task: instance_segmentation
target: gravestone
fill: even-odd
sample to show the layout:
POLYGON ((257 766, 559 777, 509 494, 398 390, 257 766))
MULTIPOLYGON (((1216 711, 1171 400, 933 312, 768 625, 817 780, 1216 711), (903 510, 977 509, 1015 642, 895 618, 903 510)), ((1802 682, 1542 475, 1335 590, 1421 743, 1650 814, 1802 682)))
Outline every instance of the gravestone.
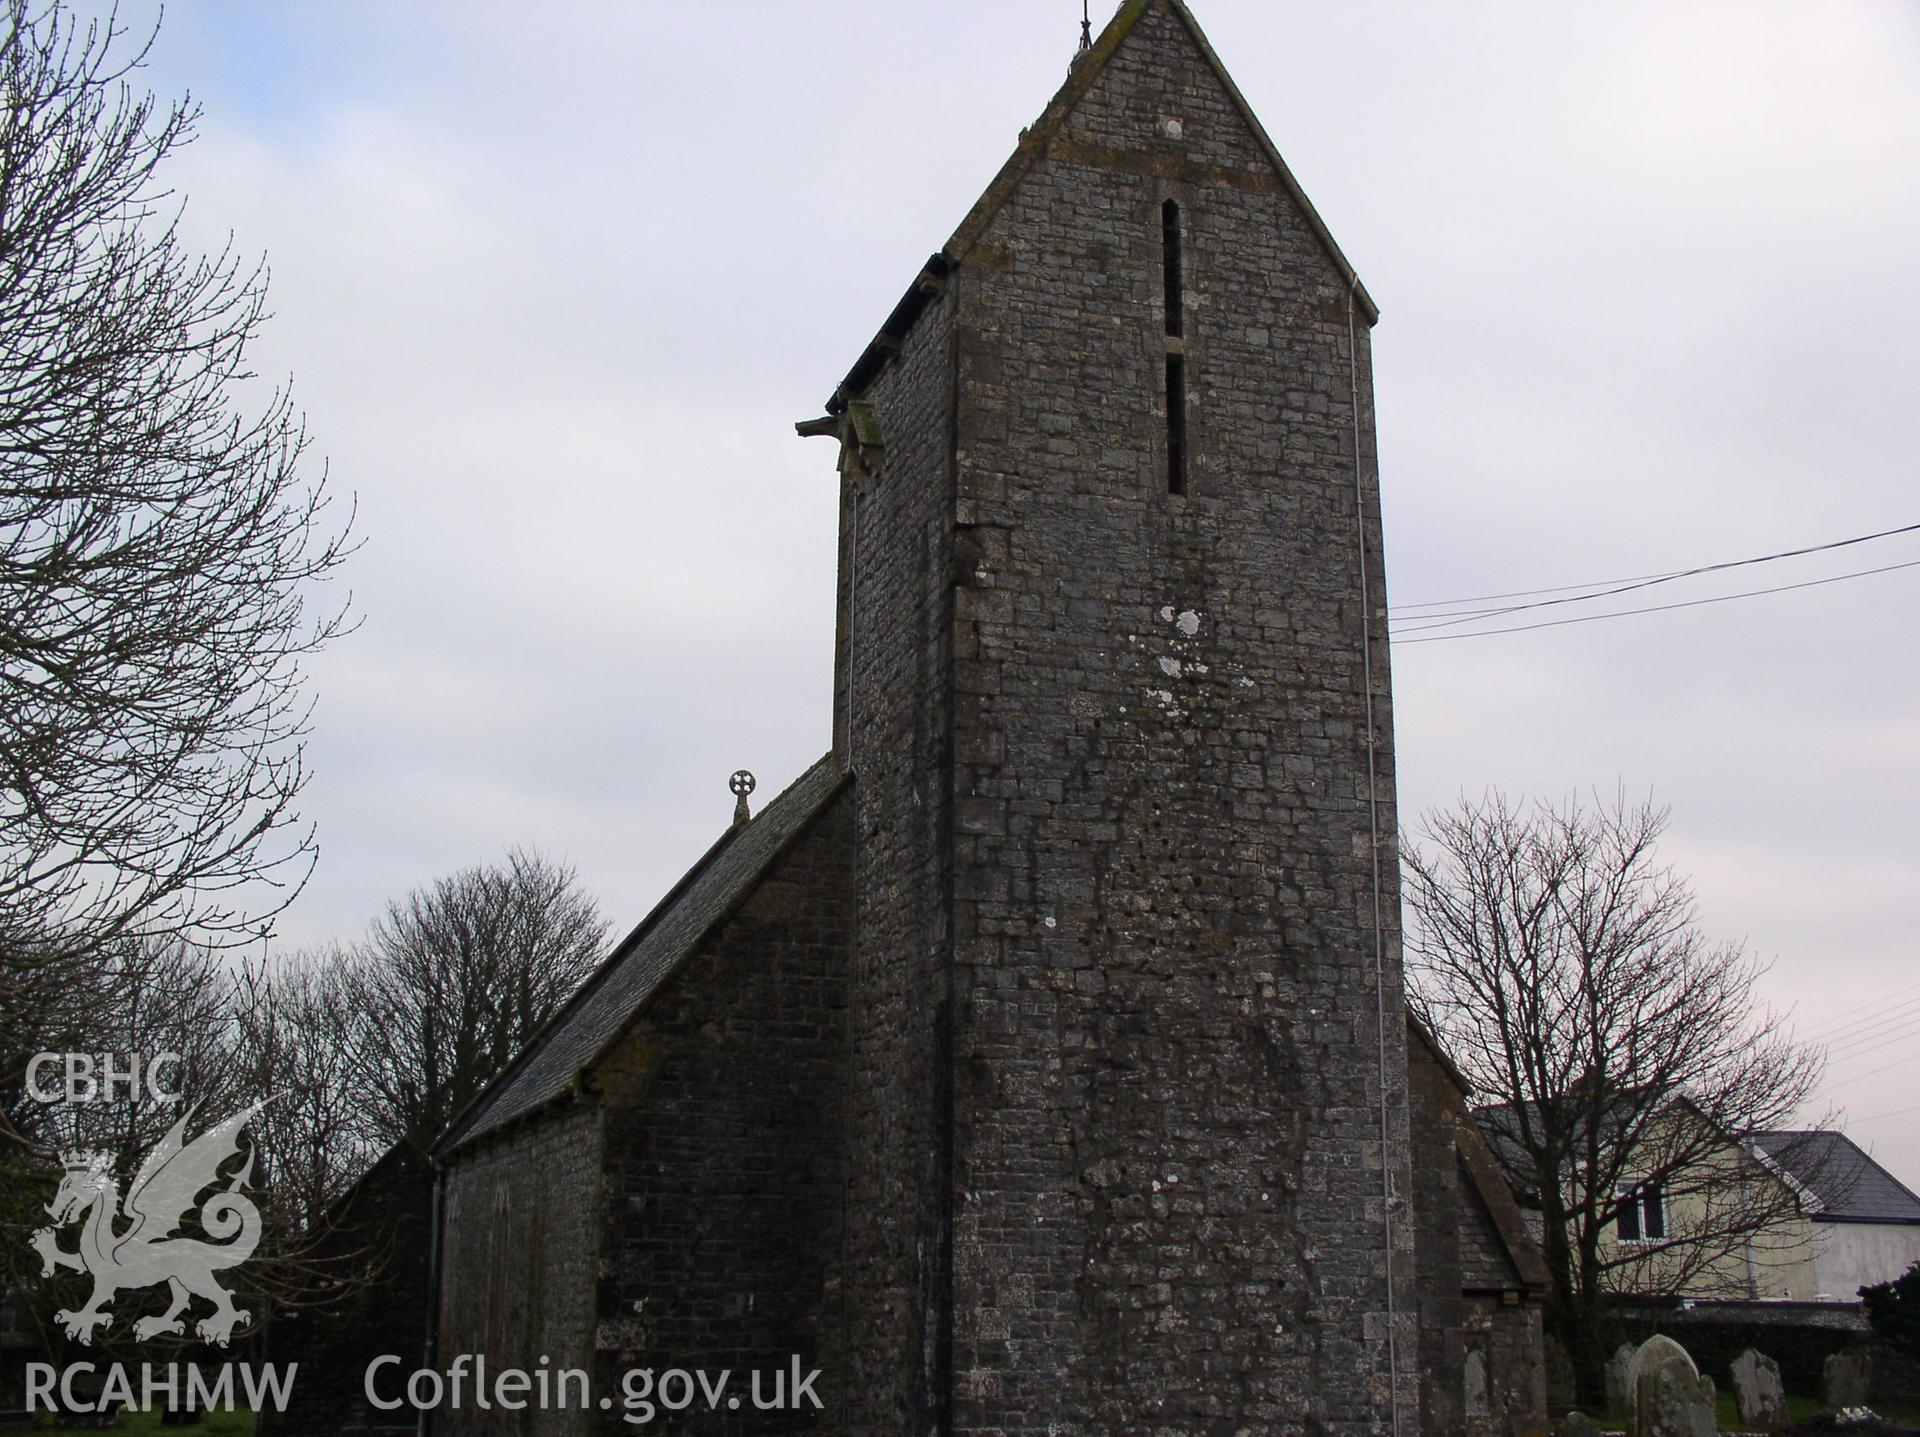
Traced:
POLYGON ((1575 1409, 1562 1417, 1554 1429, 1554 1437, 1600 1437, 1600 1427, 1593 1419, 1575 1409))
POLYGON ((1690 1370, 1692 1364, 1669 1361, 1640 1378, 1635 1426, 1636 1437, 1716 1437, 1717 1423, 1714 1383, 1690 1370))
POLYGON ((1744 1426, 1771 1429, 1784 1426, 1787 1420, 1783 1385, 1778 1365, 1770 1358, 1750 1347, 1741 1353, 1729 1367, 1739 1418, 1744 1426))
POLYGON ((1634 1398, 1627 1429, 1635 1437, 1714 1437, 1717 1427, 1713 1382, 1700 1376, 1690 1356, 1675 1340, 1658 1334, 1639 1346, 1630 1368, 1634 1398))
POLYGON ((1855 1352, 1840 1352, 1829 1355, 1825 1361, 1823 1373, 1823 1399, 1826 1409, 1834 1412, 1866 1406, 1870 1399, 1871 1364, 1867 1354, 1855 1352))
POLYGON ((1636 1349, 1631 1343, 1623 1343, 1604 1367, 1604 1375, 1607 1416, 1624 1421, 1630 1419, 1634 1404, 1632 1372, 1636 1349))
POLYGON ((1489 1414, 1489 1404, 1485 1356, 1476 1350, 1467 1355, 1463 1375, 1463 1414, 1471 1421, 1484 1421, 1489 1414))

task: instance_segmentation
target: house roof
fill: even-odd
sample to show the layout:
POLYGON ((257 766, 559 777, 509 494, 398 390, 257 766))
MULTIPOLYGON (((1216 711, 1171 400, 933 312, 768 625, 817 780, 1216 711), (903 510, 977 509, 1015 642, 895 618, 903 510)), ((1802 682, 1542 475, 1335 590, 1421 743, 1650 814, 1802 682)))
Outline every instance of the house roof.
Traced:
POLYGON ((401 1166, 415 1166, 425 1172, 428 1154, 410 1138, 403 1138, 390 1146, 324 1207, 324 1217, 327 1222, 337 1224, 345 1219, 366 1190, 374 1186, 382 1176, 401 1166))
POLYGON ((1353 303, 1368 326, 1378 322, 1378 308, 1256 115, 1183 0, 1126 0, 1090 49, 1074 62, 1067 79, 1035 123, 1022 132, 1014 152, 940 252, 928 261, 888 320, 828 402, 829 414, 842 413, 848 400, 858 396, 891 355, 952 268, 964 261, 1032 167, 1062 132, 1071 113, 1092 88, 1141 18, 1157 5, 1164 5, 1176 16, 1247 126, 1286 193, 1294 200, 1311 231, 1353 296, 1353 303))
POLYGON ((707 936, 745 901, 777 859, 842 788, 848 777, 829 753, 747 823, 729 830, 689 871, 637 928, 623 940, 559 1013, 450 1126, 437 1151, 442 1155, 574 1093, 578 1075, 593 1066, 659 989, 696 952, 707 936))
MULTIPOLYGON (((1474 1108, 1472 1114, 1480 1131, 1506 1171, 1520 1173, 1531 1171, 1531 1155, 1522 1140, 1522 1134, 1542 1123, 1542 1105, 1535 1101, 1487 1104, 1474 1108)), ((1599 1120, 1601 1146, 1610 1147, 1615 1141, 1630 1111, 1624 1103, 1610 1108, 1599 1120)), ((1578 1111, 1572 1121, 1578 1128, 1577 1137, 1584 1137, 1586 1113, 1578 1111)))
POLYGON ((1753 1133, 1749 1139, 1783 1170, 1814 1195, 1821 1206, 1812 1216, 1821 1221, 1920 1225, 1920 1199, 1842 1133, 1828 1130, 1782 1130, 1753 1133))
MULTIPOLYGON (((1676 1090, 1658 1094, 1646 1087, 1616 1089, 1597 1122, 1599 1145, 1611 1151, 1629 1129, 1638 1129, 1631 1137, 1637 1144, 1650 1121, 1672 1109, 1685 1108, 1699 1121, 1719 1133, 1726 1142, 1734 1143, 1734 1137, 1701 1110, 1697 1103, 1683 1091, 1676 1090)), ((1543 1104, 1530 1101, 1487 1104, 1473 1110, 1482 1131, 1508 1171, 1523 1171, 1531 1160, 1521 1137, 1526 1127, 1542 1123, 1543 1104)), ((1565 1120, 1575 1145, 1585 1143, 1587 1112, 1583 1096, 1569 1095, 1563 1100, 1572 1110, 1565 1120)))

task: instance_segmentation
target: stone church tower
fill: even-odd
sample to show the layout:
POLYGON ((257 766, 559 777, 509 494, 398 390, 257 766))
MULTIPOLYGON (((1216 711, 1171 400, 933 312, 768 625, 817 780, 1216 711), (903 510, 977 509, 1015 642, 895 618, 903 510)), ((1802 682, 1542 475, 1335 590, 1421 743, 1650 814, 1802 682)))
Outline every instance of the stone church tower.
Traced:
MULTIPOLYGON (((1180 0, 1128 0, 948 244, 932 258, 806 434, 839 440, 839 623, 832 751, 772 802, 726 831, 435 1148, 428 1349, 436 1366, 577 1367, 609 1394, 639 1370, 819 1371, 818 1410, 699 1405, 671 1416, 673 1432, 851 1437, 1273 1437, 1285 1433, 1519 1437, 1544 1431, 1539 1255, 1472 1122, 1467 1087, 1403 1007, 1384 593, 1368 341, 1374 307, 1180 0)), ((530 1414, 436 1413, 435 1436, 630 1432, 619 1410, 593 1405, 530 1414)), ((318 1407, 288 1434, 341 1430, 318 1407)))
POLYGON ((1409 1156, 1384 595, 1368 340, 1372 303, 1180 0, 1130 0, 1098 41, 812 426, 843 440, 837 745, 855 776, 857 934, 850 992, 854 1072, 846 1291, 855 1432, 1387 1431, 1418 1426, 1409 1156))

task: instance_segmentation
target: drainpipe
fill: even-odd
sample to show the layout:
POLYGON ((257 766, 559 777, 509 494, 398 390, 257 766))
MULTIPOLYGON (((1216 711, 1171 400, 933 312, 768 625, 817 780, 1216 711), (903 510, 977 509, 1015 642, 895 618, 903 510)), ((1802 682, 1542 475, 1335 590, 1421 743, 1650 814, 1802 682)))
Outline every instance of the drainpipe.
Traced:
MULTIPOLYGON (((428 1371, 437 1368, 439 1326, 440 1322, 446 1170, 444 1162, 437 1158, 429 1158, 433 1175, 433 1194, 431 1211, 428 1322, 424 1345, 423 1365, 428 1371)), ((423 1408, 417 1413, 416 1430, 418 1437, 432 1437, 432 1410, 423 1408)))

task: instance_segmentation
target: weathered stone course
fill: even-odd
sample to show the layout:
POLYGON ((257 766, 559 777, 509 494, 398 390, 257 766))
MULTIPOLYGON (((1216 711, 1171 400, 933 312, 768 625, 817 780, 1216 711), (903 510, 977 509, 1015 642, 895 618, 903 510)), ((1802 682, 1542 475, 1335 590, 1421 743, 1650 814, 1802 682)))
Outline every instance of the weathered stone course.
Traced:
MULTIPOLYGON (((842 1263, 841 1196, 845 1173, 845 966, 852 943, 852 801, 842 790, 766 873, 740 908, 708 938, 686 970, 660 992, 597 1071, 596 1085, 606 1109, 602 1179, 605 1236, 600 1257, 598 1359, 606 1383, 637 1367, 773 1372, 797 1357, 804 1369, 822 1368, 821 1400, 839 1405, 840 1354, 835 1275, 842 1263)), ((831 1414, 734 1412, 677 1417, 676 1431, 805 1433, 831 1414)))
MULTIPOLYGON (((510 1365, 532 1372, 543 1354, 557 1367, 591 1370, 594 1365, 600 1221, 599 1188, 603 1123, 600 1109, 578 1105, 467 1152, 447 1176, 440 1267, 438 1352, 445 1363, 464 1353, 484 1357, 496 1370, 510 1365)), ((527 1413, 525 1431, 532 1437, 557 1437, 582 1430, 577 1414, 545 1411, 527 1413)), ((434 1430, 451 1437, 482 1431, 480 1413, 440 1413, 434 1430)))

